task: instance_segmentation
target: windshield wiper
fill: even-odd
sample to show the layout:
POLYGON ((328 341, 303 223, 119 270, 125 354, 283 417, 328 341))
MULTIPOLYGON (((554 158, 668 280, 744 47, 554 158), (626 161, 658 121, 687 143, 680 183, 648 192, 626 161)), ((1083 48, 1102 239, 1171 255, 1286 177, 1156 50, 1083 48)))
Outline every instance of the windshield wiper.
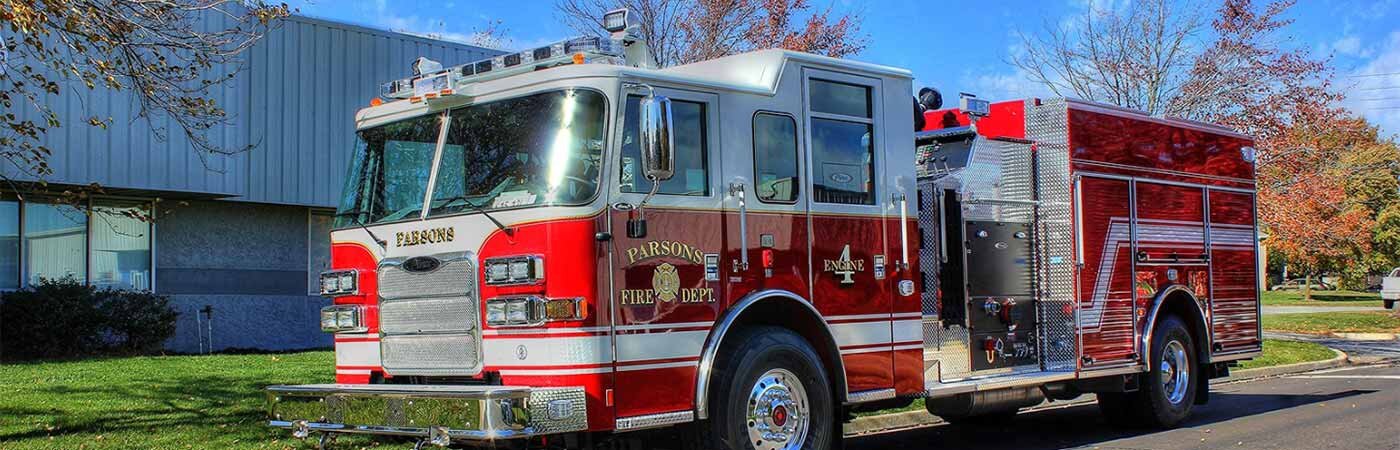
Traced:
POLYGON ((362 213, 347 211, 345 212, 341 212, 334 215, 337 218, 347 216, 353 216, 352 223, 359 226, 363 230, 380 246, 382 250, 387 250, 387 241, 381 239, 368 228, 364 223, 360 221, 359 216, 362 213))
POLYGON ((441 200, 443 203, 438 208, 446 207, 456 201, 460 201, 470 207, 475 211, 480 213, 488 219, 504 233, 508 236, 513 236, 514 232, 513 228, 507 226, 489 214, 485 208, 472 202, 465 195, 460 195, 441 200))

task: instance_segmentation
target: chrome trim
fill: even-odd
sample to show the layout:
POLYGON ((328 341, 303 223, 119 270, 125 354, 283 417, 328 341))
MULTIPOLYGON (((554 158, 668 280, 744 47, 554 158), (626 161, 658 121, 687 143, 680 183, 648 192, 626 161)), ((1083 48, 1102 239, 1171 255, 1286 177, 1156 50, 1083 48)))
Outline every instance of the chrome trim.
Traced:
POLYGON ((518 255, 499 257, 494 257, 483 259, 479 268, 481 271, 481 280, 483 284, 494 286, 510 286, 533 285, 542 284, 545 280, 544 260, 542 255, 532 254, 528 255, 518 255), (532 270, 534 277, 531 279, 523 281, 517 281, 512 279, 502 282, 491 282, 486 271, 488 266, 494 263, 504 262, 507 266, 507 276, 509 279, 509 264, 514 261, 522 259, 529 260, 533 266, 532 270))
POLYGON ((1139 347, 1139 359, 1143 361, 1149 361, 1153 334, 1157 323, 1160 310, 1166 297, 1176 292, 1182 292, 1189 296, 1199 315, 1199 322, 1204 332, 1204 344, 1196 349, 1198 357, 1204 349, 1207 356, 1213 347, 1213 330, 1210 324, 1210 313, 1201 306, 1201 302, 1189 288, 1179 284, 1173 284, 1159 292, 1153 297, 1151 309, 1146 317, 1146 327, 1140 338, 1139 347))
POLYGON ((320 296, 328 298, 334 298, 346 296, 361 295, 360 286, 361 274, 359 270, 354 268, 348 269, 334 269, 323 271, 319 274, 317 281, 318 283, 317 290, 320 296), (324 286, 323 279, 330 274, 339 274, 349 272, 354 273, 355 277, 355 288, 353 291, 332 293, 325 292, 323 286, 324 286))
POLYGON ((1133 180, 1181 187, 1204 188, 1230 192, 1245 193, 1252 195, 1256 193, 1256 189, 1248 189, 1214 185, 1144 177, 1112 174, 1080 170, 1075 172, 1078 175, 1107 179, 1128 181, 1133 180))
POLYGON ((1010 376, 978 377, 963 379, 952 383, 943 383, 935 381, 925 381, 925 396, 931 398, 972 392, 989 391, 1042 384, 1079 378, 1075 372, 1044 372, 1046 373, 1033 375, 1021 374, 1010 376))
POLYGON ((747 241, 747 223, 746 218, 747 214, 745 193, 746 189, 744 182, 740 179, 733 182, 729 185, 729 195, 736 197, 738 208, 740 251, 740 259, 734 267, 735 272, 743 272, 748 270, 749 266, 749 259, 747 241))
POLYGON ((847 403, 859 403, 891 399, 896 397, 896 390, 892 388, 882 389, 853 392, 848 394, 847 403))
MULTIPOLYGON (((333 305, 321 308, 321 315, 327 310, 349 310, 354 312, 355 322, 358 326, 344 328, 334 327, 330 328, 322 327, 321 330, 326 333, 364 333, 368 331, 368 327, 364 315, 365 309, 363 305, 355 304, 341 304, 337 305, 333 305)), ((318 320, 320 319, 320 315, 318 315, 318 320)))
POLYGON ((1209 360, 1210 363, 1228 362, 1255 358, 1262 355, 1262 350, 1256 350, 1252 351, 1249 351, 1237 353, 1224 354, 1216 355, 1212 355, 1209 360))
POLYGON ((615 422, 615 431, 629 431, 652 428, 657 428, 677 424, 690 422, 694 420, 695 415, 694 411, 687 410, 683 411, 678 411, 637 416, 617 418, 615 422))
POLYGON ((1091 370, 1082 371, 1078 378, 1082 379, 1086 379, 1109 376, 1132 374, 1146 372, 1146 366, 1141 364, 1135 364, 1131 365, 1091 370))
MULTIPOLYGON (((803 307, 803 309, 820 323, 830 341, 826 343, 836 349, 832 332, 820 313, 809 303, 796 294, 785 290, 769 289, 751 293, 726 311, 724 317, 717 322, 706 341, 697 369, 695 395, 694 399, 696 417, 703 420, 708 418, 708 394, 710 379, 719 348, 723 341, 724 336, 746 309, 761 301, 772 298, 786 299, 803 307)), ((837 383, 840 388, 841 398, 836 399, 839 403, 849 397, 849 387, 845 381, 844 361, 838 355, 836 359, 838 367, 830 368, 837 377, 832 382, 837 383)))
MULTIPOLYGON (((527 321, 523 323, 512 323, 506 318, 506 322, 496 323, 489 322, 489 315, 483 315, 483 322, 492 328, 511 328, 534 327, 542 326, 549 321, 545 314, 544 306, 548 300, 538 295, 510 295, 508 296, 494 297, 483 302, 484 311, 489 311, 491 303, 508 303, 512 301, 523 300, 527 306, 527 321)), ((579 307, 576 302, 575 308, 579 307)))
POLYGON ((435 433, 451 441, 482 441, 523 438, 548 434, 587 430, 586 394, 583 387, 539 388, 502 386, 374 385, 324 384, 320 385, 275 386, 266 387, 268 426, 291 429, 303 435, 310 431, 431 438, 435 433), (457 419, 458 423, 415 423, 426 418, 433 420, 457 419), (362 420, 372 423, 354 423, 362 420))

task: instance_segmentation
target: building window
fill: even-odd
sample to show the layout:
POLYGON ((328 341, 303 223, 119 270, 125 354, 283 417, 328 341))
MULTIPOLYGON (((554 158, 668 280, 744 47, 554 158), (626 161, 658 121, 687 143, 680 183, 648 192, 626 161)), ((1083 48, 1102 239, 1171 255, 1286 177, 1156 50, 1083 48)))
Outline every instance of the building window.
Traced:
POLYGON ((754 116, 753 131, 753 143, 756 191, 760 201, 775 203, 791 203, 796 201, 799 187, 798 156, 795 121, 790 116, 767 113, 760 113, 754 116))
POLYGON ((18 289, 20 284, 20 228, 19 217, 20 204, 15 201, 0 201, 0 289, 7 290, 18 289))
MULTIPOLYGON (((709 196, 706 114, 704 103, 672 100, 672 135, 674 139, 674 177, 662 182, 657 191, 658 194, 701 196, 709 196)), ((639 132, 639 112, 640 96, 629 96, 627 102, 621 162, 621 192, 650 192, 651 184, 644 176, 640 151, 639 132)))
POLYGON ((100 201, 94 203, 92 210, 90 246, 91 244, 89 282, 100 289, 151 290, 151 245, 149 216, 147 204, 132 202, 100 201))
POLYGON ((34 285, 45 279, 57 279, 70 278, 80 282, 87 282, 87 216, 79 209, 70 205, 25 202, 23 210, 23 248, 25 255, 25 271, 28 285, 34 285))
POLYGON ((334 216, 329 213, 311 212, 309 216, 307 241, 308 245, 307 288, 308 295, 320 295, 319 275, 323 272, 329 270, 331 261, 330 252, 330 235, 334 220, 334 216))
POLYGON ((73 205, 40 201, 0 201, 0 290, 13 290, 37 284, 42 280, 68 278, 103 289, 153 290, 150 211, 150 203, 102 199, 91 202, 87 211, 73 205))

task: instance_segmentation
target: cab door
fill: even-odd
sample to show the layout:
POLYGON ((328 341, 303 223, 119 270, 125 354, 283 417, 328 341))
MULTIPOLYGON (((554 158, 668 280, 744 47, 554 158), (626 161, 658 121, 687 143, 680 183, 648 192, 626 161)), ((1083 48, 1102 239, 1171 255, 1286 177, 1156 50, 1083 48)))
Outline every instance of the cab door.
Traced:
POLYGON ((615 362, 614 400, 617 418, 691 410, 699 356, 720 304, 718 261, 723 236, 720 206, 724 193, 718 188, 719 134, 717 124, 718 102, 714 94, 655 87, 650 93, 671 98, 675 167, 673 178, 661 182, 655 195, 645 205, 641 204, 653 185, 644 175, 639 138, 638 107, 647 90, 626 90, 622 103, 618 151, 613 160, 609 198, 610 245, 615 362), (645 234, 629 235, 628 220, 637 222, 645 218, 645 234))
POLYGON ((889 193, 879 192, 883 175, 880 147, 883 143, 877 124, 881 119, 880 80, 807 68, 804 72, 806 137, 809 151, 807 169, 812 282, 811 299, 826 319, 839 347, 845 367, 849 392, 890 389, 894 387, 891 319, 892 297, 887 280, 885 221, 881 195, 888 197, 889 193))

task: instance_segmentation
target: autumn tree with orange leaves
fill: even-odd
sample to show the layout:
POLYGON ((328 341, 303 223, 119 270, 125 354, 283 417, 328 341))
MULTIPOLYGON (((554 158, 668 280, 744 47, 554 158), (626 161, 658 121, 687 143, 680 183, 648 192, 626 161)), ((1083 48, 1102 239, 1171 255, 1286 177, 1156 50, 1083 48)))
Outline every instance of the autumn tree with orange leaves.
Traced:
POLYGON ((806 0, 560 0, 556 7, 567 23, 581 33, 595 34, 602 30, 601 20, 604 13, 617 8, 628 8, 631 19, 639 21, 639 32, 659 65, 663 67, 702 61, 759 49, 780 48, 840 57, 857 53, 865 47, 866 39, 860 32, 860 18, 855 12, 838 13, 831 8, 816 9, 806 0))

